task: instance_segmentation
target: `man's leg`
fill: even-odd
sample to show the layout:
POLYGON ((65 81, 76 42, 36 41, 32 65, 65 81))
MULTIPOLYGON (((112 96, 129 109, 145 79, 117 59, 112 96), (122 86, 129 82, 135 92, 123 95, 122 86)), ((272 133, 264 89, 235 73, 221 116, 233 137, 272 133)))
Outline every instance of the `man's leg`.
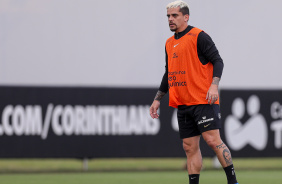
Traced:
POLYGON ((183 147, 187 157, 187 169, 189 177, 189 183, 192 184, 198 184, 199 182, 199 177, 202 166, 202 157, 199 146, 200 136, 193 136, 195 137, 185 138, 183 140, 183 147))
POLYGON ((231 154, 228 148, 223 142, 221 139, 220 135, 219 130, 208 130, 210 131, 203 132, 202 135, 207 144, 213 149, 217 156, 219 161, 224 169, 225 170, 228 182, 228 184, 236 184, 237 182, 237 181, 233 165, 231 154))

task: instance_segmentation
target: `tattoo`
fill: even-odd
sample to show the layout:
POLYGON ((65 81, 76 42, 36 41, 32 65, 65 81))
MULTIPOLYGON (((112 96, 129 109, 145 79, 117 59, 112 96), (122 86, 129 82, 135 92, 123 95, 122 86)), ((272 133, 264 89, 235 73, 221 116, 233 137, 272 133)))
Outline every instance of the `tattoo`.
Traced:
POLYGON ((213 77, 212 84, 219 85, 220 78, 216 77, 213 77))
POLYGON ((155 100, 160 101, 166 93, 161 91, 158 91, 154 99, 155 100))
POLYGON ((232 159, 230 151, 228 149, 224 149, 222 155, 223 153, 223 158, 224 158, 227 165, 228 166, 233 164, 232 161, 232 159))
POLYGON ((217 146, 215 147, 218 149, 225 148, 227 146, 223 143, 217 146))

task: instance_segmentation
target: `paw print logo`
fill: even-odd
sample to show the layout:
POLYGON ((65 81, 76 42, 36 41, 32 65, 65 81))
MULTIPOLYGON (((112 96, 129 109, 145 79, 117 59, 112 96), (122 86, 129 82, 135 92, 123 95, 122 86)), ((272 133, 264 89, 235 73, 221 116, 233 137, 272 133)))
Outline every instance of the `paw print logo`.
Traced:
POLYGON ((231 110, 232 114, 227 117, 225 121, 225 134, 226 140, 232 150, 240 150, 249 144, 250 145, 257 150, 262 150, 266 148, 268 137, 268 130, 267 123, 264 117, 259 113, 260 107, 260 100, 256 95, 252 95, 248 100, 246 105, 247 109, 245 109, 245 102, 241 98, 237 98, 233 101, 231 110), (247 113, 250 118, 244 123, 241 122, 242 117, 247 113))

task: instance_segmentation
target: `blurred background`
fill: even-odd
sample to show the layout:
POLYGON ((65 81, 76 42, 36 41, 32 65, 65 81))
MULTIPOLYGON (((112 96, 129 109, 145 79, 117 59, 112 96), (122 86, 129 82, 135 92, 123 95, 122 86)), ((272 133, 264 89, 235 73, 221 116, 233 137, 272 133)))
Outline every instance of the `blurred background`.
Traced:
MULTIPOLYGON (((103 1, 89 0, 0 0, 0 111, 1 115, 0 132, 0 171, 3 182, 12 183, 23 182, 28 172, 29 183, 53 183, 59 181, 87 183, 92 180, 96 183, 155 183, 188 182, 185 173, 185 155, 179 138, 176 117, 176 110, 168 107, 168 94, 163 101, 160 110, 160 119, 152 120, 149 115, 149 108, 160 84, 165 68, 165 41, 174 34, 169 29, 166 14, 166 6, 172 0, 116 0, 103 1), (45 173, 62 172, 52 179, 45 173), (108 171, 117 171, 111 175, 108 171)), ((280 53, 282 43, 281 0, 251 0, 245 1, 203 0, 199 1, 189 0, 190 12, 189 24, 203 30, 211 36, 225 64, 220 86, 222 121, 221 136, 231 150, 238 173, 244 182, 253 183, 263 182, 282 183, 282 177, 278 174, 282 169, 282 92, 280 76, 281 64, 280 53), (271 174, 265 171, 271 169, 271 174)), ((212 152, 201 139, 202 153, 205 159, 204 164, 203 182, 225 182, 225 177, 212 152)))
MULTIPOLYGON (((0 84, 4 85, 76 86, 141 87, 158 87, 164 71, 164 48, 165 42, 172 34, 168 26, 165 7, 170 1, 164 0, 160 1, 156 0, 131 1, 125 0, 114 1, 76 0, 62 0, 58 1, 52 0, 0 0, 1 26, 0 84)), ((189 24, 200 28, 209 34, 213 39, 225 63, 224 73, 221 83, 221 88, 280 88, 281 84, 278 75, 280 71, 279 53, 282 39, 279 35, 282 30, 280 19, 282 14, 280 10, 281 2, 273 0, 269 1, 257 0, 227 2, 222 0, 210 1, 206 0, 196 1, 189 1, 191 14, 189 24)))

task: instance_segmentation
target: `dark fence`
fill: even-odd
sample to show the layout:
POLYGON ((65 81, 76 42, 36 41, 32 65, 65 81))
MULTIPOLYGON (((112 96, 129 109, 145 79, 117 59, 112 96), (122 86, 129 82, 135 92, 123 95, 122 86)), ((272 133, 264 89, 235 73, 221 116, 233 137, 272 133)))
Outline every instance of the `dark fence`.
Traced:
MULTIPOLYGON (((157 89, 135 88, 98 88, 46 87, 13 87, 1 86, 0 91, 1 100, 0 105, 1 120, 0 127, 0 158, 92 158, 125 157, 183 157, 184 154, 179 136, 175 109, 168 107, 168 96, 162 101, 160 111, 160 119, 152 120, 149 114, 149 108, 156 93, 157 89)), ((222 122, 223 127, 221 131, 222 137, 231 150, 234 157, 264 157, 281 156, 282 126, 282 102, 281 91, 245 90, 221 90, 221 100, 222 122)), ((202 139, 201 146, 203 156, 210 157, 215 155, 202 139)))

